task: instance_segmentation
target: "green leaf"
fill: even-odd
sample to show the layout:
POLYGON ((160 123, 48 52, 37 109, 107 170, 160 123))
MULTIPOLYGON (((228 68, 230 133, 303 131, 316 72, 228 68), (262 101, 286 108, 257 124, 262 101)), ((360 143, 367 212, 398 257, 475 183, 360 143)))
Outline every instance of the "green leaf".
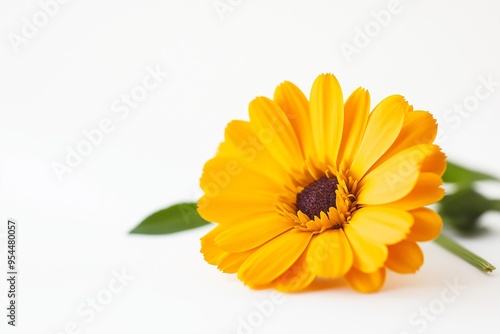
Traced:
POLYGON ((209 222, 203 219, 199 214, 196 207, 197 207, 196 203, 179 203, 162 210, 155 212, 142 221, 138 226, 133 229, 130 233, 137 234, 168 234, 195 228, 208 224, 209 222))
POLYGON ((467 187, 458 190, 454 193, 446 195, 438 204, 438 210, 443 219, 444 223, 455 228, 461 232, 468 233, 477 232, 479 228, 478 223, 481 216, 486 212, 491 210, 495 210, 495 201, 487 198, 475 190, 471 187, 467 187))
POLYGON ((461 186, 468 186, 472 185, 475 181, 492 180, 499 181, 499 179, 493 176, 477 171, 468 169, 453 163, 448 162, 446 171, 442 178, 445 183, 455 183, 461 186))

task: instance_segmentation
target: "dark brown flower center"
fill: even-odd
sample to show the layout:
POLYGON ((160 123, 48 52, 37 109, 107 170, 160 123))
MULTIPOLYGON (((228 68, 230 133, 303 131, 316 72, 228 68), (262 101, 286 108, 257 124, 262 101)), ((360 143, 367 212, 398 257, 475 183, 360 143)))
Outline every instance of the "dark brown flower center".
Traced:
POLYGON ((322 211, 327 213, 330 207, 336 207, 336 196, 335 192, 337 188, 338 182, 336 177, 329 178, 323 177, 304 188, 297 196, 296 201, 296 208, 304 213, 311 219, 313 219, 315 215, 319 217, 322 211))

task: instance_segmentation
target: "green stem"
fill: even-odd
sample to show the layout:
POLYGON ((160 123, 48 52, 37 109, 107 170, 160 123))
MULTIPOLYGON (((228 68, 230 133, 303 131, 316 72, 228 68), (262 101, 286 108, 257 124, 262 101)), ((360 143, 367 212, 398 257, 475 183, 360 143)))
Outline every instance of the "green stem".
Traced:
POLYGON ((446 236, 442 234, 434 241, 438 244, 452 253, 463 259, 484 272, 491 272, 497 268, 484 259, 464 248, 451 239, 446 236))
POLYGON ((500 211, 500 200, 493 200, 491 201, 492 205, 492 210, 499 211, 500 211))

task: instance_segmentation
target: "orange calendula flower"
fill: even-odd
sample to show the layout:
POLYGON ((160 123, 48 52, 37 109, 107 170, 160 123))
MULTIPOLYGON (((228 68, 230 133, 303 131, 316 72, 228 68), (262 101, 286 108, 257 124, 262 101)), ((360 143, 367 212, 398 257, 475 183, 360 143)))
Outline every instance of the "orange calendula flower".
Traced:
POLYGON ((415 273, 423 263, 423 254, 416 242, 432 240, 440 234, 442 223, 440 216, 424 206, 440 200, 444 194, 441 177, 446 167, 446 157, 433 142, 437 131, 436 122, 430 113, 413 109, 400 94, 383 99, 370 113, 370 97, 368 91, 358 87, 345 102, 338 80, 332 74, 322 74, 314 81, 309 100, 292 82, 285 82, 277 87, 273 99, 258 97, 249 104, 250 121, 231 121, 225 131, 225 139, 214 158, 206 162, 200 182, 204 193, 198 204, 198 210, 202 217, 219 225, 202 238, 202 252, 206 260, 224 272, 238 274, 238 278, 251 288, 274 288, 285 292, 299 291, 309 286, 315 279, 343 279, 354 289, 361 292, 374 292, 381 288, 385 280, 387 268, 398 273, 415 273))

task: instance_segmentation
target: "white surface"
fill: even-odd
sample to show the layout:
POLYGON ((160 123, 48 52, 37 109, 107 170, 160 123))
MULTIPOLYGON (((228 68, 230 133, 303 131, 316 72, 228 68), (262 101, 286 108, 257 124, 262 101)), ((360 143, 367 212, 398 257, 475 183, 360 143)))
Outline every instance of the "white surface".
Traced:
MULTIPOLYGON (((500 81, 500 4, 494 1, 400 1, 399 13, 349 62, 340 49, 341 42, 353 44, 357 27, 363 29, 374 20, 370 13, 389 7, 389 1, 228 1, 235 6, 221 21, 210 0, 186 1, 69 1, 16 53, 7 36, 21 33, 24 18, 30 19, 41 10, 38 1, 3 1, 0 5, 0 89, 0 218, 3 234, 7 217, 16 218, 20 225, 20 290, 18 328, 8 328, 2 310, 0 328, 1 333, 238 333, 239 319, 262 321, 258 328, 240 328, 240 333, 467 333, 481 329, 497 328, 500 294, 498 273, 484 275, 433 244, 423 245, 427 263, 415 276, 389 275, 383 291, 370 295, 357 294, 346 287, 284 296, 269 314, 260 316, 254 302, 271 301, 272 291, 251 291, 233 276, 222 274, 201 259, 198 240, 209 228, 160 237, 127 236, 127 232, 150 212, 175 202, 198 198, 198 181, 203 163, 214 154, 228 120, 247 118, 247 104, 257 95, 272 96, 275 85, 290 79, 308 93, 314 79, 320 72, 333 72, 341 82, 346 96, 360 84, 371 91, 373 104, 389 94, 401 93, 418 109, 431 110, 439 120, 442 135, 440 142, 450 158, 498 175, 500 86, 480 100, 467 117, 446 113, 456 104, 471 102, 482 77, 500 81), (96 128, 105 117, 110 119, 114 127, 82 162, 59 182, 50 164, 64 161, 68 146, 75 148, 84 138, 82 131, 96 128), (112 104, 138 86, 156 65, 169 74, 126 118, 112 111, 112 104), (134 277, 91 321, 87 298, 106 298, 109 283, 116 288, 113 271, 125 270, 134 277), (442 292, 454 279, 467 288, 447 304, 440 301, 442 292), (429 307, 439 314, 427 321, 417 313, 429 307), (79 330, 71 331, 73 321, 79 330)), ((465 245, 500 266, 500 228, 498 215, 490 215, 483 220, 491 233, 478 240, 461 240, 465 245)), ((6 302, 6 281, 0 280, 1 310, 6 302)), ((5 243, 2 239, 0 258, 4 269, 5 243)))

